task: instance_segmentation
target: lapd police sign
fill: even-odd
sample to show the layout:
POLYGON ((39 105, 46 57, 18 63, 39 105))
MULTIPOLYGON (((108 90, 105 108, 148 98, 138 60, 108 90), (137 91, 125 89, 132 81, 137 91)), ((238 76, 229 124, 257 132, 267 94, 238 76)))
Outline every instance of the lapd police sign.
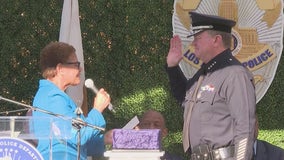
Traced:
POLYGON ((194 54, 194 48, 190 45, 193 40, 193 37, 187 38, 187 36, 193 33, 191 29, 191 22, 188 11, 193 11, 205 14, 216 15, 236 21, 236 25, 232 30, 233 37, 231 50, 234 56, 246 67, 253 73, 255 82, 257 103, 263 97, 271 84, 281 57, 283 45, 282 43, 283 37, 283 4, 282 0, 247 0, 243 1, 239 0, 175 0, 173 18, 172 16, 173 34, 175 35, 179 35, 182 40, 184 58, 180 63, 180 67, 187 78, 191 78, 200 67, 202 63, 194 54))
POLYGON ((43 160, 43 159, 41 155, 36 149, 36 148, 32 146, 32 145, 25 141, 17 138, 4 137, 0 137, 0 160, 43 160))

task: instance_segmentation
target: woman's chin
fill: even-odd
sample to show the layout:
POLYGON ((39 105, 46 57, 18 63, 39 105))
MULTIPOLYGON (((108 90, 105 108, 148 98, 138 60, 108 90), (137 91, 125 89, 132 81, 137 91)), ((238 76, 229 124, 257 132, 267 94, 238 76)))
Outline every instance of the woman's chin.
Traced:
POLYGON ((77 80, 75 81, 70 85, 75 86, 76 86, 80 84, 80 80, 77 80))

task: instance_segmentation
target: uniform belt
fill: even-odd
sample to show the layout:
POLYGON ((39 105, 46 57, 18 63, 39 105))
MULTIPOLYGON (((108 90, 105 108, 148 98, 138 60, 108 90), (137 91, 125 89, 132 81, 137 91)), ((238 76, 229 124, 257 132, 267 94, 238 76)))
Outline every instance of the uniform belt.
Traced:
POLYGON ((223 160, 232 157, 234 157, 234 146, 230 146, 216 149, 212 149, 207 145, 202 145, 195 147, 192 149, 191 160, 223 160))

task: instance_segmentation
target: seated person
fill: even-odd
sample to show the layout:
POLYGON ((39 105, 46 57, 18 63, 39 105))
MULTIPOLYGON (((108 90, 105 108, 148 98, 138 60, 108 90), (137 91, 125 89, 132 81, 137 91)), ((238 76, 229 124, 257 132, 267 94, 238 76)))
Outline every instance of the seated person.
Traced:
MULTIPOLYGON (((134 128, 137 129, 160 129, 161 131, 162 137, 165 138, 168 134, 168 129, 167 129, 165 124, 165 120, 162 114, 161 113, 154 110, 147 110, 142 116, 140 120, 140 123, 134 128)), ((88 145, 89 147, 87 148, 92 148, 91 146, 94 146, 93 149, 92 150, 88 150, 88 155, 90 156, 97 157, 102 156, 102 155, 98 153, 102 153, 102 150, 95 149, 95 147, 96 149, 95 144, 100 144, 104 143, 106 145, 112 144, 112 130, 107 131, 104 135, 100 135, 100 137, 96 137, 94 143, 89 143, 88 145)), ((179 156, 168 153, 170 152, 165 152, 164 156, 160 159, 163 160, 181 160, 183 159, 179 156)))
MULTIPOLYGON (((154 110, 147 110, 142 116, 140 120, 140 122, 137 128, 142 129, 160 129, 162 134, 162 137, 165 138, 168 134, 168 130, 166 127, 165 120, 162 114, 161 113, 154 110)), ((171 154, 166 151, 164 155, 161 159, 164 160, 181 160, 182 158, 176 155, 171 154)))
POLYGON ((258 135, 258 121, 256 118, 256 122, 255 139, 256 139, 254 145, 254 160, 284 160, 284 151, 283 149, 279 147, 262 140, 257 139, 258 135))

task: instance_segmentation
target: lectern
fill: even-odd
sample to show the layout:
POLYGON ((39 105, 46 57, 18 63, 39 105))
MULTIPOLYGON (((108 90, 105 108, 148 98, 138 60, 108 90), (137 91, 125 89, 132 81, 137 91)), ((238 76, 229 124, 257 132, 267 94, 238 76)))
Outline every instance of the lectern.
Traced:
MULTIPOLYGON (((61 122, 60 127, 56 123, 56 118, 48 118, 46 117, 38 118, 27 116, 2 116, 0 119, 0 159, 7 159, 11 160, 18 159, 26 159, 43 160, 43 154, 49 154, 50 160, 56 159, 53 156, 54 153, 53 150, 52 142, 56 140, 66 146, 66 152, 62 151, 61 155, 67 154, 67 147, 66 142, 70 137, 71 121, 65 124, 67 126, 62 126, 61 122), (34 122, 48 122, 50 128, 51 128, 50 132, 34 131, 33 126, 34 122), (44 153, 39 152, 36 148, 39 140, 43 140, 49 142, 50 146, 48 151, 44 153)), ((64 156, 60 160, 67 160, 64 156)))

